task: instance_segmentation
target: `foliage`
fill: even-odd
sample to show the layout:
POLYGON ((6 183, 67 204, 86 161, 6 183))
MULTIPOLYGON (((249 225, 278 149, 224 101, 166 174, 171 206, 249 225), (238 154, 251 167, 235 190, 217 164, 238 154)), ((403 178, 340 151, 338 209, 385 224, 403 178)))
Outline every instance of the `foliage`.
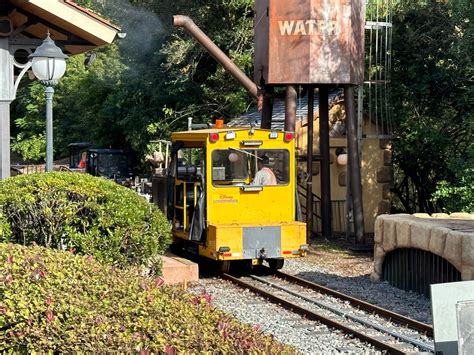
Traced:
POLYGON ((41 108, 45 107, 45 102, 44 89, 39 82, 34 82, 29 86, 19 88, 18 97, 13 106, 14 120, 15 125, 12 130, 12 132, 15 138, 11 146, 12 150, 17 152, 22 155, 23 159, 35 162, 35 161, 44 160, 46 148, 45 129, 46 129, 45 114, 41 108))
MULTIPOLYGON (((116 147, 132 151, 139 157, 143 157, 150 141, 154 139, 167 139, 172 131, 186 128, 188 117, 194 117, 195 122, 207 121, 216 116, 230 117, 244 112, 251 101, 243 88, 226 72, 187 34, 170 26, 171 15, 178 13, 188 15, 245 71, 250 75, 252 70, 252 32, 253 0, 204 1, 194 2, 179 0, 171 2, 163 0, 122 0, 99 2, 91 0, 83 0, 79 4, 92 8, 120 25, 127 34, 126 39, 116 40, 116 44, 97 50, 97 57, 91 66, 84 66, 85 55, 72 56, 68 61, 67 72, 56 89, 54 108, 54 138, 55 156, 64 157, 67 153, 67 145, 75 141, 93 141, 97 147, 116 147)), ((37 83, 21 87, 12 116, 16 117, 13 132, 17 138, 12 148, 26 159, 42 160, 44 153, 44 96, 41 86, 37 83)))
MULTIPOLYGON (((85 55, 77 55, 70 58, 67 63, 67 70, 66 74, 55 88, 53 121, 54 127, 54 138, 55 156, 62 157, 67 156, 69 143, 81 141, 92 141, 99 147, 117 146, 123 148, 127 148, 126 140, 123 133, 116 124, 117 118, 110 113, 110 109, 107 104, 115 88, 120 82, 120 75, 126 67, 121 62, 118 49, 114 44, 96 51, 96 60, 89 66, 84 65, 85 55)), ((15 121, 16 128, 12 129, 16 139, 12 145, 12 150, 20 153, 24 159, 34 161, 44 161, 45 153, 45 104, 44 89, 41 84, 36 81, 27 86, 21 87, 14 108, 15 121)))
POLYGON ((38 246, 26 247, 10 244, 0 244, 0 350, 18 352, 57 352, 64 353, 83 352, 106 353, 114 352, 129 353, 224 353, 290 353, 291 349, 286 348, 248 326, 241 325, 236 320, 212 307, 210 294, 193 296, 175 288, 163 287, 161 278, 142 277, 134 269, 122 270, 99 262, 89 256, 77 256, 69 252, 49 250, 38 246))
MULTIPOLYGON (((194 116, 208 121, 213 116, 229 117, 241 113, 247 109, 250 102, 248 95, 242 87, 188 34, 181 30, 173 33, 169 40, 163 47, 162 52, 165 56, 164 68, 166 69, 170 81, 176 89, 186 88, 196 95, 191 106, 178 106, 175 115, 194 116)), ((253 39, 253 0, 239 0, 237 1, 207 1, 203 4, 197 3, 192 6, 188 5, 185 11, 208 36, 242 69, 250 76, 252 71, 253 39)), ((176 7, 175 11, 184 10, 176 7)))
POLYGON ((465 170, 458 184, 457 185, 444 181, 439 182, 436 191, 433 195, 435 201, 441 205, 444 212, 452 213, 453 212, 474 212, 474 168, 470 168, 465 170))
MULTIPOLYGON (((468 1, 456 1, 440 2, 420 1, 401 2, 395 7, 393 45, 394 56, 393 67, 393 106, 397 129, 394 143, 395 183, 394 191, 400 202, 398 207, 411 213, 418 211, 425 212, 434 212, 440 207, 432 202, 441 200, 432 198, 440 181, 446 181, 448 186, 462 187, 463 175, 467 168, 474 166, 474 112, 472 108, 474 92, 472 81, 474 71, 472 63, 473 37, 473 28, 472 17, 474 9, 473 3, 468 1)), ((462 209, 467 207, 458 205, 462 209)))
POLYGON ((55 96, 57 103, 54 108, 56 129, 55 138, 55 146, 59 156, 65 156, 67 152, 67 147, 69 143, 86 141, 93 142, 98 147, 113 147, 126 149, 130 147, 126 141, 125 132, 121 130, 119 124, 120 117, 115 115, 110 106, 114 90, 121 85, 122 75, 126 68, 121 59, 118 48, 115 44, 100 49, 95 52, 96 58, 90 66, 84 65, 85 55, 79 55, 69 58, 67 66, 67 74, 60 82, 55 96))
POLYGON ((159 265, 153 262, 153 257, 163 252, 167 246, 170 233, 170 227, 166 219, 159 210, 134 192, 111 181, 85 174, 57 172, 19 176, 0 181, 0 210, 2 214, 3 232, 0 236, 0 241, 17 243, 27 245, 35 244, 58 249, 73 249, 82 254, 92 255, 99 260, 121 265, 150 263, 150 267, 159 269, 159 265))

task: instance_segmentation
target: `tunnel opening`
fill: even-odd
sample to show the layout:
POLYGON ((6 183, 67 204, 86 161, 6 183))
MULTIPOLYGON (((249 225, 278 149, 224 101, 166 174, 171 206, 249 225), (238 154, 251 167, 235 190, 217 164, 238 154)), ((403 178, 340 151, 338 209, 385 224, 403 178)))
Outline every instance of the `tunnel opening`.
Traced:
POLYGON ((430 285, 440 283, 461 281, 461 274, 453 265, 443 258, 428 251, 410 248, 396 249, 388 253, 385 257, 382 270, 382 280, 388 282, 393 286, 408 291, 412 291, 430 297, 430 285))

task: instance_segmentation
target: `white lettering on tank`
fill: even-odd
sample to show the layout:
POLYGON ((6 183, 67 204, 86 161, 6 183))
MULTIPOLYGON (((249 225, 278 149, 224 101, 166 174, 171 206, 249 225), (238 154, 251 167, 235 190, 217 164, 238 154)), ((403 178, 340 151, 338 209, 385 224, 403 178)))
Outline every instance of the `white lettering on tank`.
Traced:
POLYGON ((293 30, 294 22, 295 21, 279 21, 280 32, 282 36, 287 35, 291 35, 293 30))
POLYGON ((328 40, 331 37, 338 37, 343 34, 343 30, 347 25, 347 21, 351 19, 352 8, 350 4, 346 4, 341 8, 335 8, 330 5, 330 0, 321 0, 322 4, 320 8, 315 11, 316 18, 304 19, 280 20, 278 22, 281 36, 307 36, 320 35, 324 40, 328 40))
POLYGON ((305 21, 307 26, 308 26, 308 35, 314 35, 316 32, 316 28, 317 24, 316 20, 311 20, 313 19, 305 21))
POLYGON ((305 26, 305 22, 302 20, 298 20, 300 21, 297 21, 294 32, 295 35, 300 34, 305 36, 306 35, 307 35, 305 26))
POLYGON ((281 36, 290 36, 295 35, 310 36, 320 34, 326 39, 330 36, 335 36, 337 37, 341 35, 341 25, 338 21, 329 19, 323 20, 317 20, 312 19, 308 20, 299 20, 283 21, 279 21, 279 27, 281 36))

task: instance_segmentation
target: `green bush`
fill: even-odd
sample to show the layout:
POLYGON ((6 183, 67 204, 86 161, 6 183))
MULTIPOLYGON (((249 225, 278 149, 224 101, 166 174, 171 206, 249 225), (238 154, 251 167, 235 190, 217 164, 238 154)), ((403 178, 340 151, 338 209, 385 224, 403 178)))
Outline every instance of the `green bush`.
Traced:
POLYGON ((90 256, 78 256, 66 251, 57 251, 37 246, 29 247, 0 243, 0 350, 11 352, 65 352, 70 353, 79 351, 99 353, 119 352, 126 353, 136 352, 197 353, 209 352, 216 353, 270 353, 293 352, 263 335, 256 329, 241 324, 229 316, 211 306, 209 294, 194 296, 175 288, 161 286, 162 281, 159 277, 140 277, 138 268, 121 269, 98 261, 90 256))
POLYGON ((439 182, 437 186, 437 190, 433 195, 434 202, 441 206, 443 212, 453 213, 454 212, 474 212, 474 168, 469 168, 462 171, 462 172, 458 182, 454 183, 450 183, 446 181, 439 182))
POLYGON ((19 176, 0 181, 0 241, 30 245, 34 243, 51 248, 66 250, 72 249, 81 254, 93 255, 97 259, 121 265, 148 264, 154 266, 151 261, 155 255, 163 253, 169 242, 170 226, 161 211, 134 192, 111 181, 84 174, 54 172, 19 176))

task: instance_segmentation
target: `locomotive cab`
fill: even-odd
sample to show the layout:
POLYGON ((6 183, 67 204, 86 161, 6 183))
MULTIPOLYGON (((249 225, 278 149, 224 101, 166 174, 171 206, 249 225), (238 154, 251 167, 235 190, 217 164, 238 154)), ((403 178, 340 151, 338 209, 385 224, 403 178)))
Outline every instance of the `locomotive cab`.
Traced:
POLYGON ((253 265, 262 264, 265 260, 273 270, 282 268, 284 259, 305 256, 307 248, 304 223, 297 221, 296 207, 297 203, 295 176, 295 152, 293 134, 253 128, 223 128, 173 133, 171 161, 168 173, 168 200, 167 211, 168 217, 172 222, 173 248, 187 251, 219 262, 221 271, 227 272, 231 263, 242 259, 253 265))

